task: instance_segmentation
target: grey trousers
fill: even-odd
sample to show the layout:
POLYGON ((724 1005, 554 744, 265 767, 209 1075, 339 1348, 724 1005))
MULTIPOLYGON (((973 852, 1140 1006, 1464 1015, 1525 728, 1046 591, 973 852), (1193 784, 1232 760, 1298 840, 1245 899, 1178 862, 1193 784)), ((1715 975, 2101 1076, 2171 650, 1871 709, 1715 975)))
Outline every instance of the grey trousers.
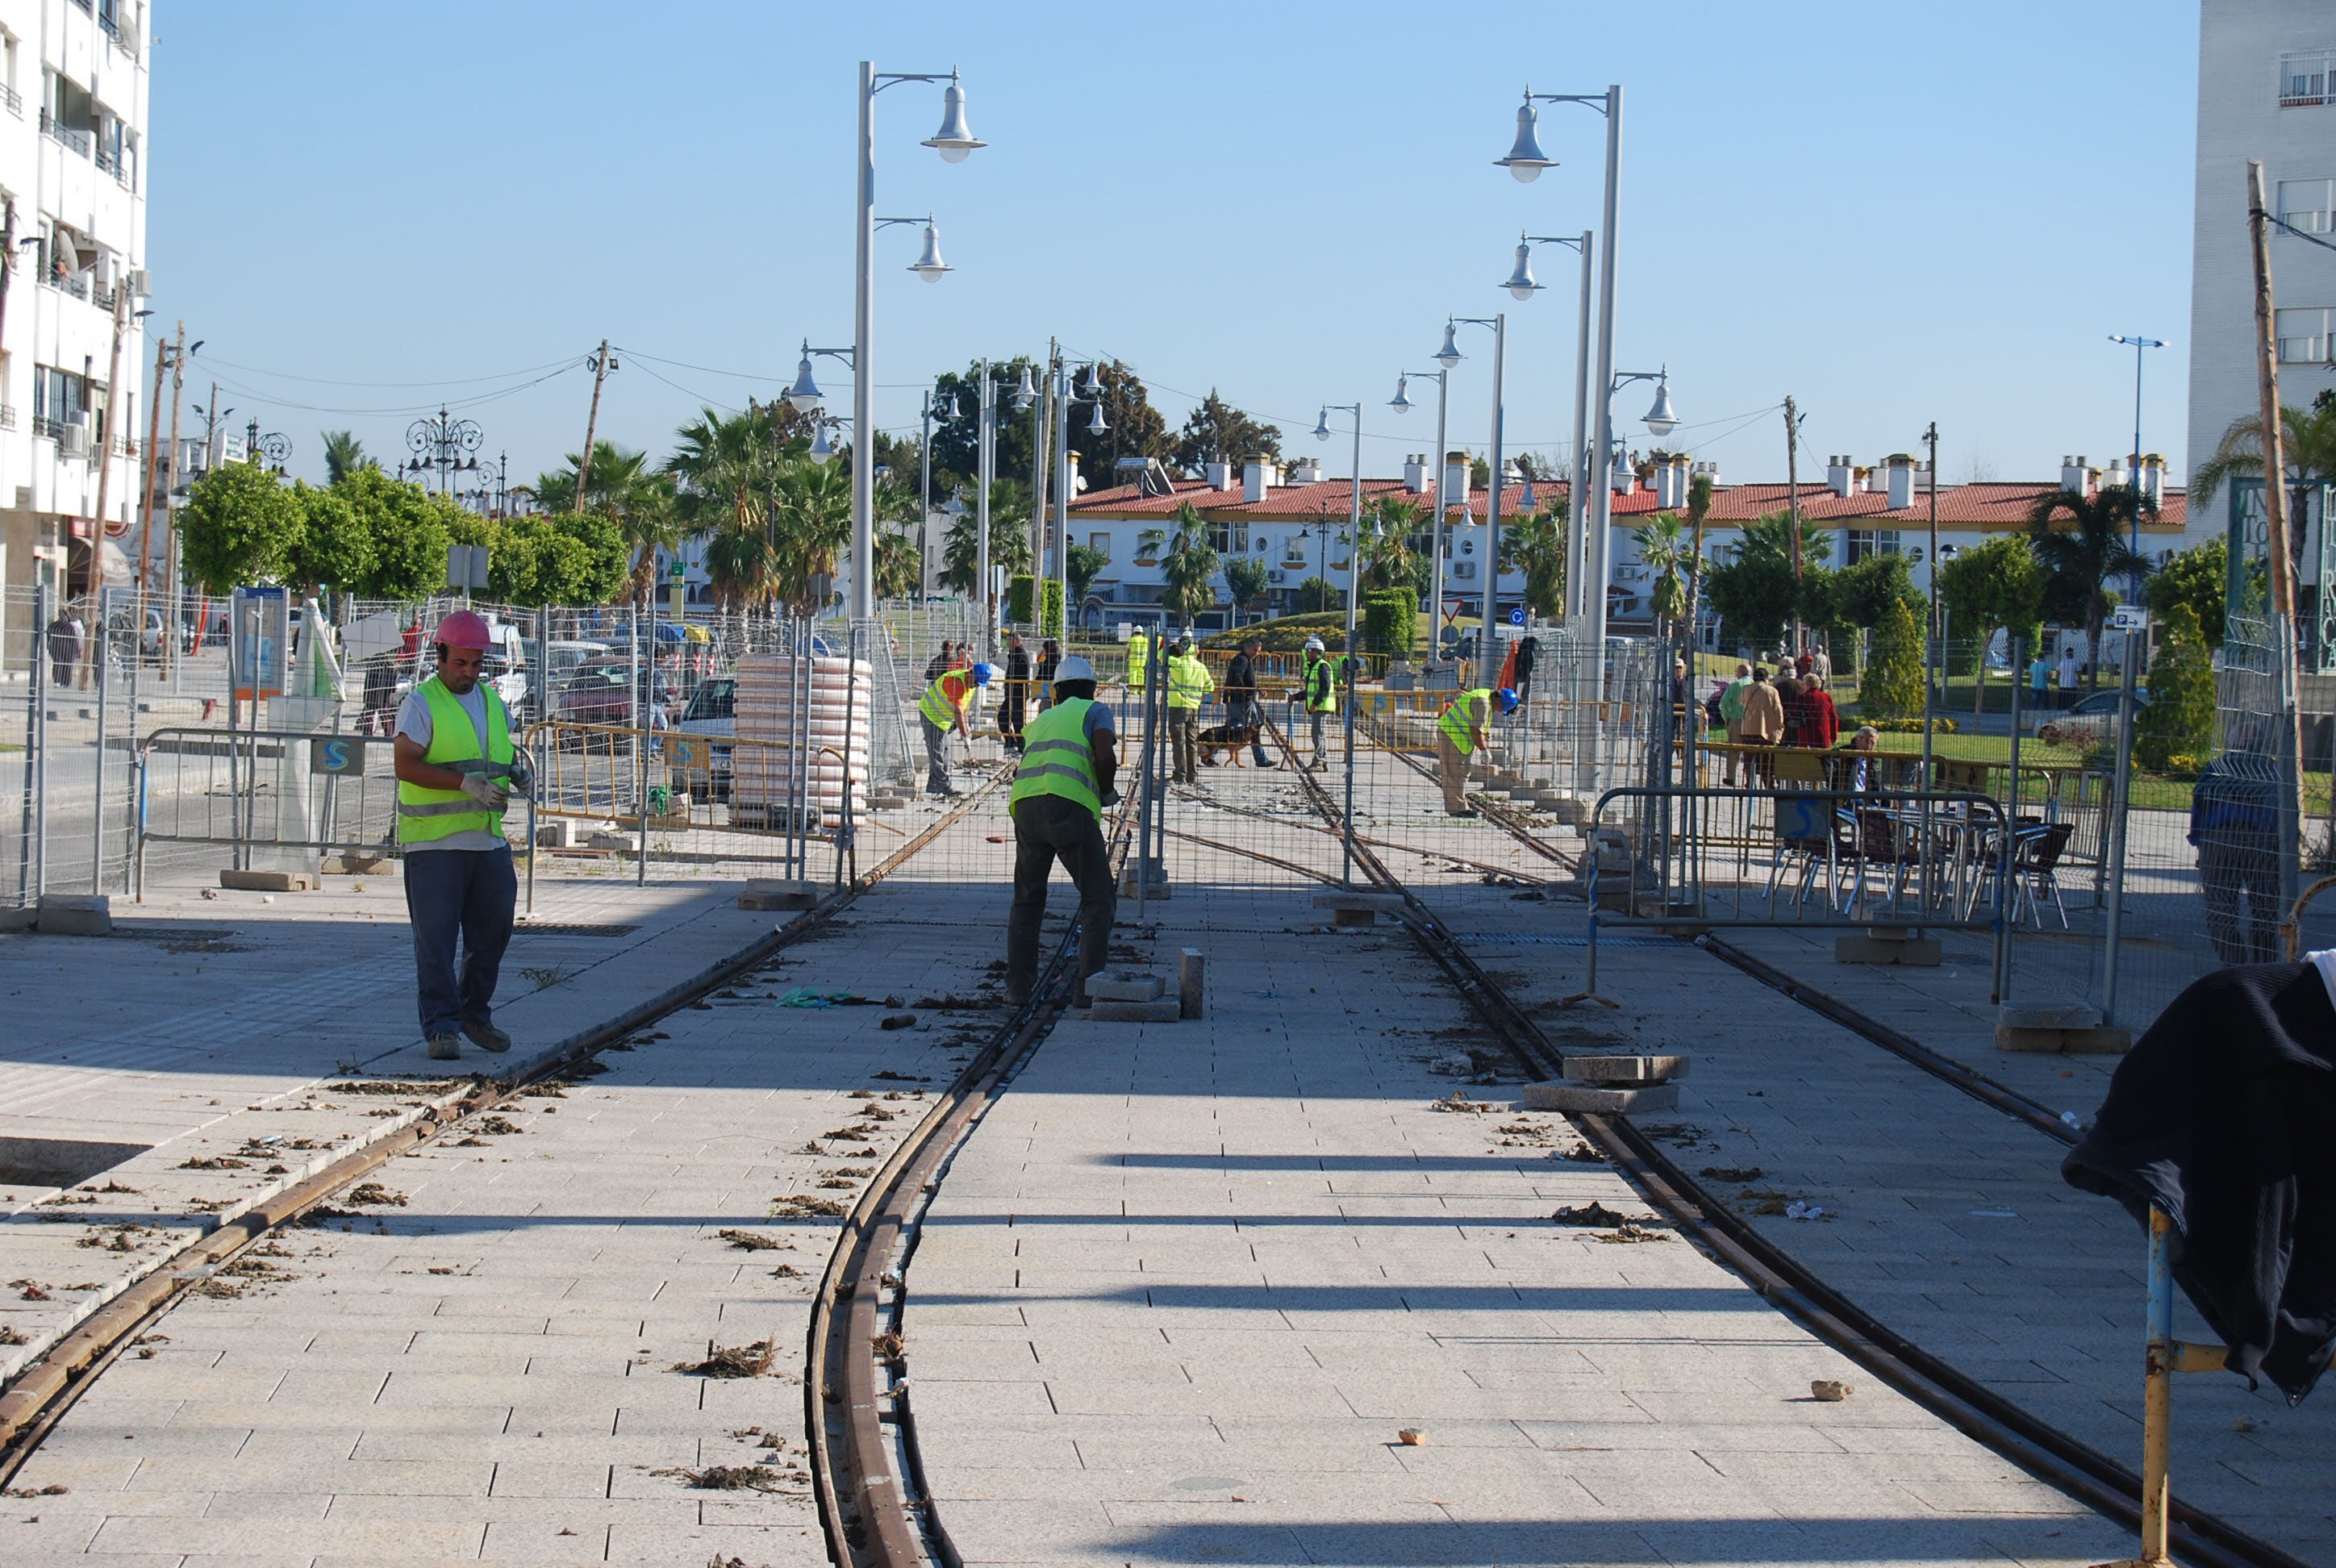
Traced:
POLYGON ((1198 753, 1197 741, 1199 709, 1195 707, 1172 707, 1168 709, 1169 734, 1172 745, 1173 782, 1198 784, 1198 753))
POLYGON ((1096 815, 1079 803, 1062 796, 1042 795, 1025 799, 1012 808, 1016 845, 1013 897, 1008 923, 1006 986, 1009 999, 1026 998, 1037 982, 1040 938, 1052 867, 1059 858, 1079 893, 1081 930, 1078 979, 1074 995, 1085 997, 1085 979, 1106 968, 1116 897, 1109 865, 1109 851, 1096 815))
POLYGON ((416 957, 419 1019, 424 1037, 453 1034, 466 1022, 490 1025, 501 964, 513 928, 518 885, 511 850, 507 847, 486 850, 427 850, 404 855, 402 873, 416 957), (457 971, 458 936, 464 959, 457 971))
POLYGON ((952 787, 949 780, 946 745, 949 733, 920 714, 920 718, 929 766, 927 789, 930 794, 941 794, 949 793, 952 787))

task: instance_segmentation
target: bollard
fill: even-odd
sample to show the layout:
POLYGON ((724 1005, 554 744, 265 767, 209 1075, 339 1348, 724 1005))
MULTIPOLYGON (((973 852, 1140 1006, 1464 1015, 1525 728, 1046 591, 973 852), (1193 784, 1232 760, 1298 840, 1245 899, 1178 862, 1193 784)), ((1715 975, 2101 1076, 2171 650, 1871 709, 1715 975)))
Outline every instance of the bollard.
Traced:
POLYGON ((1180 950, 1178 969, 1179 1016, 1183 1020, 1196 1020, 1205 1018, 1205 956, 1201 950, 1188 948, 1180 950))

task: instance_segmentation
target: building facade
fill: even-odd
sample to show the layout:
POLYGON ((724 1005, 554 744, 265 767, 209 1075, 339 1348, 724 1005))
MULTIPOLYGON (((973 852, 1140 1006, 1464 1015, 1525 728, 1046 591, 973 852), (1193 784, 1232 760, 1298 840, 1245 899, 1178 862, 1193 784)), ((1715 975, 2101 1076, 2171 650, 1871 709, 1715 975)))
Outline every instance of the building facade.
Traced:
POLYGON ((139 535, 139 472, 147 409, 141 391, 149 347, 136 311, 143 305, 151 10, 145 0, 0 0, 0 195, 6 202, 8 258, 0 283, 0 581, 15 589, 39 582, 63 599, 131 581, 139 535))

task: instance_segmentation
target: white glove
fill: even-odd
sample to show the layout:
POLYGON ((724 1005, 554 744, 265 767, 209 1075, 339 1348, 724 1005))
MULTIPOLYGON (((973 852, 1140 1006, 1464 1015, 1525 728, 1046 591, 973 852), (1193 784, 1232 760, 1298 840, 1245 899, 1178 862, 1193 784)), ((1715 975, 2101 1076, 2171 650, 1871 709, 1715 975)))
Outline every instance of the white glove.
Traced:
POLYGON ((504 810, 509 799, 509 791, 501 784, 482 774, 467 774, 462 776, 462 792, 479 803, 492 813, 499 813, 504 810))

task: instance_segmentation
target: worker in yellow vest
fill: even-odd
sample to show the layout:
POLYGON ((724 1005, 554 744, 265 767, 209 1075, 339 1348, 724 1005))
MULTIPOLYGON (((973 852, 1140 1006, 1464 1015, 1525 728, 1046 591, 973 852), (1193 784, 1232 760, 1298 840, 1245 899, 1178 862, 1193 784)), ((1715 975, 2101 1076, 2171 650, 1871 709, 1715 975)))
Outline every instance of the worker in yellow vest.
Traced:
POLYGON ((1516 709, 1518 699, 1514 690, 1505 687, 1496 689, 1478 688, 1460 693, 1438 717, 1436 743, 1440 779, 1445 811, 1454 817, 1475 817, 1480 813, 1466 804, 1466 776, 1473 755, 1489 746, 1489 724, 1494 711, 1505 716, 1516 709))
POLYGON ((1126 701, 1141 704, 1148 674, 1149 638, 1144 630, 1137 628, 1132 631, 1127 645, 1124 695, 1126 701))
POLYGON ((1095 700, 1096 672, 1085 657, 1071 656, 1061 660, 1048 706, 1025 729, 1023 755, 1009 791, 1009 811, 1015 828, 1016 857, 1007 936, 1006 986, 1008 1001, 1017 1007, 1027 1000, 1036 984, 1043 920, 1053 864, 1060 858, 1080 894, 1080 959, 1073 1006, 1086 1007, 1085 980, 1106 966, 1116 903, 1107 846, 1100 824, 1102 809, 1117 802, 1115 737, 1109 709, 1095 700))
POLYGON ((517 883, 502 815, 511 792, 532 787, 525 758, 513 748, 508 715, 497 691, 479 677, 492 638, 483 618, 462 609, 446 617, 433 636, 437 670, 404 699, 397 716, 393 747, 403 876, 416 956, 420 1023, 430 1059, 459 1059, 461 1035, 492 1053, 508 1052, 512 1038, 493 1024, 492 1003, 514 920, 517 883), (458 938, 464 956, 457 975, 458 938))
POLYGON ((986 663, 976 663, 966 668, 944 668, 931 680, 920 702, 920 717, 929 765, 928 793, 937 796, 953 796, 959 793, 949 784, 946 754, 947 736, 954 731, 971 736, 967 706, 973 690, 989 685, 993 668, 986 663))
POLYGON ((1214 690, 1214 681, 1203 662, 1192 650, 1192 639, 1183 638, 1174 642, 1167 667, 1167 692, 1168 719, 1173 765, 1173 782, 1198 784, 1198 718, 1202 705, 1214 690))
POLYGON ((1338 702, 1334 667, 1327 657, 1324 644, 1319 637, 1309 637, 1304 649, 1304 667, 1300 694, 1309 720, 1312 751, 1309 771, 1326 771, 1329 765, 1326 730, 1328 716, 1337 711, 1338 702))

